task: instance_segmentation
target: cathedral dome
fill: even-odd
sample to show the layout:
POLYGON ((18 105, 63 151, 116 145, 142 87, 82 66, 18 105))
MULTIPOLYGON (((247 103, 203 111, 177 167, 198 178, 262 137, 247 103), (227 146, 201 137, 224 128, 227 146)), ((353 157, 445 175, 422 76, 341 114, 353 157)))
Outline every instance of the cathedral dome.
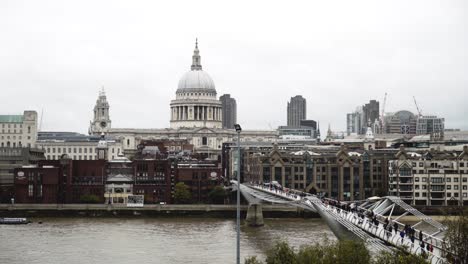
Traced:
POLYGON ((216 92, 214 82, 208 74, 202 70, 201 59, 199 52, 198 45, 198 40, 196 43, 192 59, 191 71, 185 73, 179 81, 178 85, 177 94, 184 93, 208 93, 215 96, 216 92))
POLYGON ((216 93, 216 91, 214 83, 210 76, 205 72, 201 70, 191 70, 183 75, 178 84, 178 88, 177 93, 184 92, 203 92, 216 93))

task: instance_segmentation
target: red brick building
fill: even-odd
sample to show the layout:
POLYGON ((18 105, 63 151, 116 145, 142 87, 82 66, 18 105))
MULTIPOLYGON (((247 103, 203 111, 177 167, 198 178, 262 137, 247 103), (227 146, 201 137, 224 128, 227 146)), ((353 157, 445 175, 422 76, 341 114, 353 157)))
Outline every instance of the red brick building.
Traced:
POLYGON ((59 194, 59 176, 60 178, 59 168, 51 166, 35 167, 26 167, 15 169, 15 176, 14 180, 15 186, 15 203, 57 203, 57 199, 59 194))
POLYGON ((188 186, 192 193, 192 202, 208 202, 209 198, 208 195, 210 191, 214 189, 214 187, 219 186, 221 182, 221 169, 216 161, 184 161, 177 163, 176 174, 176 182, 184 182, 188 186))
POLYGON ((206 161, 171 159, 161 154, 156 157, 138 157, 132 161, 122 158, 110 161, 102 160, 72 160, 64 157, 60 160, 48 160, 40 161, 37 165, 18 168, 14 170, 15 200, 19 203, 83 203, 83 197, 93 195, 98 198, 98 202, 103 203, 110 200, 113 191, 122 189, 114 179, 125 179, 125 192, 130 191, 134 195, 144 195, 146 203, 150 204, 163 202, 172 203, 175 184, 182 181, 191 189, 193 202, 208 202, 208 193, 221 182, 221 170, 216 161, 206 161))

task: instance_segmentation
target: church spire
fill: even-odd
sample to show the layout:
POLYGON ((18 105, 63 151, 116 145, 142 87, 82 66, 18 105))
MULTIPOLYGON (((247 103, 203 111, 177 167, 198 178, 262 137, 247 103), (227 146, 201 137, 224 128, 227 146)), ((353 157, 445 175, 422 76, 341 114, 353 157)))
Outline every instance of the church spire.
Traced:
POLYGON ((192 62, 191 69, 192 71, 197 70, 202 70, 201 62, 201 58, 199 54, 198 43, 198 39, 196 39, 195 47, 194 52, 192 58, 192 62))

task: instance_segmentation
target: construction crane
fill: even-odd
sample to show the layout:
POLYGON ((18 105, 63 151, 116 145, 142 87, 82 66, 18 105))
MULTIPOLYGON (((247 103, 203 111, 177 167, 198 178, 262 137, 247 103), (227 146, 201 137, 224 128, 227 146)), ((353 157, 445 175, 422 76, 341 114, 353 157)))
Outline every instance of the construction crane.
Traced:
POLYGON ((418 112, 419 117, 421 117, 422 116, 422 112, 417 103, 415 96, 413 96, 414 101, 416 108, 418 112))

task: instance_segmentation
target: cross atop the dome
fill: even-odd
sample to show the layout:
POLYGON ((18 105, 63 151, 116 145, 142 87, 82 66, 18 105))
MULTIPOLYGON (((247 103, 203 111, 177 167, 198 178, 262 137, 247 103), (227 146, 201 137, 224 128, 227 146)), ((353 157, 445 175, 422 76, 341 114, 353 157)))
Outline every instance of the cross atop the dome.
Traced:
POLYGON ((192 71, 197 70, 202 70, 201 62, 201 58, 199 54, 198 45, 198 40, 196 37, 196 43, 194 51, 192 58, 192 62, 191 69, 192 71))

